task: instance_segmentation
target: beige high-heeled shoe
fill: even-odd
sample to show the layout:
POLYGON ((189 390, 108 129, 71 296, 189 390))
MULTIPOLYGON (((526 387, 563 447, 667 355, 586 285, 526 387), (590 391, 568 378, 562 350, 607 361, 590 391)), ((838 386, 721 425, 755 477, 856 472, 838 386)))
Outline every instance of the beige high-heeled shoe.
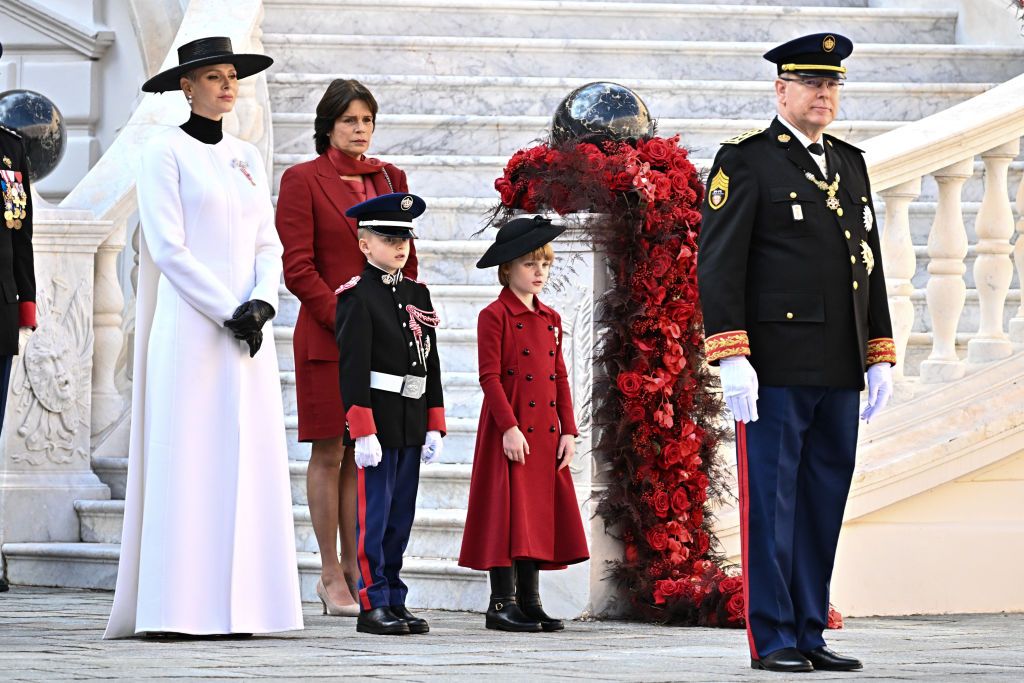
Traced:
POLYGON ((358 617, 360 610, 359 604, 355 603, 351 605, 340 605, 332 601, 321 579, 316 586, 316 593, 323 605, 323 615, 346 617, 358 617))

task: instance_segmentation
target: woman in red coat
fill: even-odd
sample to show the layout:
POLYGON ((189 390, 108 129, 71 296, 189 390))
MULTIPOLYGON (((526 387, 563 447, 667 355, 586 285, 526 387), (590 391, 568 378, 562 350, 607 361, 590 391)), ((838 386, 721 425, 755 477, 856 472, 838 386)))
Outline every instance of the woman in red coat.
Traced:
MULTIPOLYGON (((284 249, 284 284, 301 301, 293 342, 295 365, 299 441, 312 442, 307 474, 307 494, 312 524, 321 554, 322 573, 316 589, 327 615, 358 616, 359 608, 354 597, 358 573, 356 561, 356 469, 351 448, 344 449, 345 413, 340 397, 338 369, 339 353, 334 333, 336 300, 335 289, 365 269, 365 258, 359 248, 356 223, 344 215, 350 207, 381 194, 408 191, 405 173, 396 167, 365 156, 374 131, 378 105, 369 90, 358 81, 337 79, 329 85, 317 107, 313 133, 318 158, 287 169, 281 180, 275 221, 284 249), (340 527, 343 565, 339 560, 337 539, 340 527)), ((417 274, 417 264, 414 248, 403 272, 412 278, 417 274)))
POLYGON ((490 572, 491 598, 485 621, 487 628, 510 631, 561 631, 563 623, 545 614, 539 594, 539 569, 558 569, 588 559, 589 555, 570 470, 578 434, 562 349, 561 317, 537 298, 548 278, 554 252, 550 242, 565 229, 540 216, 514 219, 503 226, 476 267, 499 266, 498 278, 503 287, 498 299, 481 311, 478 321, 478 347, 480 380, 484 395, 477 437, 467 515, 459 565, 490 572))

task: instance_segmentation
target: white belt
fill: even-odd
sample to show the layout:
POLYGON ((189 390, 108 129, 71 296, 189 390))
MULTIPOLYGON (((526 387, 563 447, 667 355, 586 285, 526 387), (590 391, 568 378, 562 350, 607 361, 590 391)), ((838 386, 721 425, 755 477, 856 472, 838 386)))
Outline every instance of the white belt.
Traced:
POLYGON ((399 394, 407 398, 418 399, 425 393, 426 385, 426 378, 414 375, 399 376, 381 372, 371 371, 370 376, 370 388, 399 394))
POLYGON ((389 374, 375 371, 371 371, 370 376, 370 388, 396 393, 401 393, 405 378, 404 376, 389 374))

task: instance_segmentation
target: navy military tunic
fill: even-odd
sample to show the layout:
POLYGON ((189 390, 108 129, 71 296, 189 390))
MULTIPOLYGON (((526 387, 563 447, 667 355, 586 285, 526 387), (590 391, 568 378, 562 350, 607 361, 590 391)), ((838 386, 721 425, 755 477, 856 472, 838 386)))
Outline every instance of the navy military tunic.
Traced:
POLYGON ((19 327, 36 327, 35 297, 36 293, 32 244, 33 222, 31 193, 27 157, 20 134, 0 125, 0 186, 3 198, 3 220, 0 235, 0 288, 3 298, 0 304, 0 356, 18 355, 19 327))

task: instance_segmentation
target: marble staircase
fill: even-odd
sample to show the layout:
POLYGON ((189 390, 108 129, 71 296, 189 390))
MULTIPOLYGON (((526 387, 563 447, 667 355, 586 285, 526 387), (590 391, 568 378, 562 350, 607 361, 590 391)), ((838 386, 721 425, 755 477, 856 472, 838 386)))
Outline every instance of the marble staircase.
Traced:
MULTIPOLYGON (((869 9, 866 0, 734 0, 709 5, 680 0, 664 2, 405 0, 335 2, 331 0, 264 0, 263 46, 277 60, 268 78, 274 133, 274 193, 284 168, 313 157, 312 122, 316 102, 333 77, 356 77, 374 92, 381 109, 371 151, 406 170, 411 190, 425 197, 429 208, 418 229, 421 278, 429 284, 444 325, 439 334, 449 427, 442 463, 422 468, 419 509, 406 564, 412 590, 410 605, 478 609, 486 602, 484 575, 457 567, 480 400, 476 372, 476 313, 498 293, 492 272, 472 267, 487 243, 473 236, 497 198, 492 185, 511 153, 543 137, 555 106, 572 88, 594 80, 615 80, 638 91, 659 121, 660 135, 680 134, 698 166, 707 167, 720 140, 764 123, 774 114, 770 65, 759 56, 773 44, 808 31, 831 30, 850 36, 857 44, 835 134, 856 142, 952 106, 1018 74, 1024 51, 1002 47, 967 46, 955 44, 956 13, 921 1, 919 10, 869 9)), ((127 459, 94 458, 94 470, 111 489, 111 501, 79 501, 82 543, 14 544, 4 549, 13 582, 111 589, 114 580, 127 459)), ((319 565, 305 502, 305 468, 310 449, 297 442, 291 333, 299 303, 283 286, 275 333, 286 412, 298 558, 304 597, 311 600, 319 565)), ((928 178, 910 213, 915 243, 922 253, 935 209, 935 184, 928 178)), ((970 235, 982 192, 980 161, 964 188, 965 220, 970 235)), ((929 344, 928 316, 919 314, 908 354, 910 375, 929 344)), ((971 288, 960 328, 973 329, 977 322, 977 298, 971 288)), ((924 260, 920 259, 914 303, 923 308, 924 260)), ((1019 185, 1024 164, 1011 165, 1008 190, 1019 185)), ((967 284, 973 288, 970 252, 967 262, 967 284)), ((1016 280, 1009 301, 1020 302, 1016 280)))

